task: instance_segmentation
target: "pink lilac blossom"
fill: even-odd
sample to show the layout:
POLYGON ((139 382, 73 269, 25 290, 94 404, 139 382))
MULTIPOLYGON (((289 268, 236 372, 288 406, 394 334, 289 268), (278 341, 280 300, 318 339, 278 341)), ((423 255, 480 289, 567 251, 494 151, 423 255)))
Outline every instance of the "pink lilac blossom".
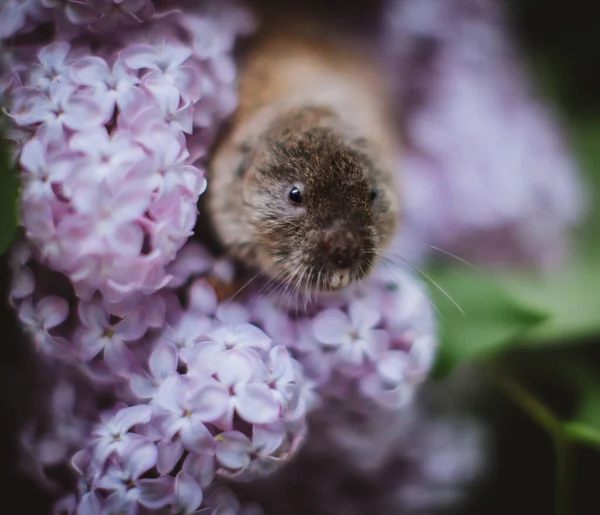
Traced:
MULTIPOLYGON (((161 289, 172 279, 165 269, 193 231, 197 215, 197 200, 207 186, 200 157, 205 156, 220 123, 235 107, 235 68, 229 54, 243 24, 211 19, 209 14, 173 12, 155 17, 150 22, 152 37, 139 27, 123 32, 92 52, 87 40, 59 41, 38 47, 29 65, 14 67, 3 81, 7 113, 13 123, 10 136, 15 142, 23 181, 22 223, 38 260, 68 276, 80 297, 89 300, 97 292, 114 304, 141 293, 148 294, 161 289), (192 29, 203 24, 216 30, 213 36, 223 42, 209 55, 195 47, 203 34, 192 29)), ((152 1, 53 2, 45 0, 45 7, 63 11, 71 23, 89 23, 87 13, 92 11, 99 15, 98 24, 117 13, 135 18, 141 12, 151 12, 152 1)), ((21 48, 11 48, 18 61, 21 48)), ((21 57, 27 63, 28 50, 21 57)))
POLYGON ((404 215, 408 224, 399 251, 416 259, 432 255, 432 246, 478 263, 499 264, 532 264, 545 268, 562 263, 568 244, 568 231, 581 219, 585 198, 577 176, 578 168, 560 128, 556 115, 534 90, 509 38, 504 12, 501 5, 491 0, 389 0, 385 11, 382 46, 388 54, 390 69, 399 91, 401 113, 407 146, 400 165, 406 195, 404 215))

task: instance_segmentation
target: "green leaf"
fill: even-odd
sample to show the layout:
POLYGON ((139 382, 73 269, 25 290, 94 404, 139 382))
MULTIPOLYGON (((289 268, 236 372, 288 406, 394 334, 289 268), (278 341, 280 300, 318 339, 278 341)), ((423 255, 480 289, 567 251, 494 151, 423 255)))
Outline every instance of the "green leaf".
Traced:
POLYGON ((440 377, 462 363, 476 359, 487 358, 512 348, 519 346, 519 337, 527 331, 540 324, 547 316, 544 312, 521 303, 506 293, 494 279, 477 272, 447 269, 432 275, 432 279, 439 287, 431 288, 433 302, 440 314, 440 332, 442 344, 439 350, 434 375, 440 377))
POLYGON ((527 342, 538 345, 578 343, 584 339, 600 335, 600 318, 598 308, 600 304, 600 254, 590 254, 576 261, 568 268, 558 270, 548 277, 539 277, 523 274, 506 274, 499 278, 500 284, 509 294, 523 305, 540 310, 548 315, 542 323, 530 328, 523 336, 527 342))
POLYGON ((572 440, 592 446, 600 449, 600 430, 594 427, 582 423, 574 422, 564 424, 564 433, 572 440))
POLYGON ((19 198, 19 186, 18 177, 15 169, 10 163, 6 142, 0 139, 0 256, 8 249, 14 238, 19 224, 18 210, 19 198))

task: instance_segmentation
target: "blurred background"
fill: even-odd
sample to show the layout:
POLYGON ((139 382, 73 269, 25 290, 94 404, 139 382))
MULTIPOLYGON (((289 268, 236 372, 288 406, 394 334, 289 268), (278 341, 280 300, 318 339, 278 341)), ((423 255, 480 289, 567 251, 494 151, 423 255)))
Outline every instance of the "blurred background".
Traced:
MULTIPOLYGON (((577 235, 572 262, 549 279, 510 271, 498 272, 490 284, 479 282, 473 287, 473 272, 459 263, 447 262, 429 271, 464 310, 477 313, 483 318, 494 312, 489 324, 464 331, 462 316, 439 291, 431 291, 445 320, 440 323, 443 344, 431 388, 444 391, 446 384, 459 384, 432 409, 446 410, 455 403, 461 411, 478 418, 488 430, 490 447, 484 474, 456 512, 460 514, 600 514, 597 491, 600 474, 600 258, 600 207, 596 197, 600 192, 600 16, 594 3, 581 0, 507 0, 515 35, 541 92, 557 107, 589 186, 590 213, 577 235), (509 330, 511 338, 497 336, 509 330), (493 301, 481 303, 482 295, 493 301)), ((0 491, 3 502, 16 501, 20 513, 49 513, 49 496, 16 473, 16 428, 36 407, 32 392, 44 382, 36 373, 36 361, 25 352, 20 333, 11 312, 3 307, 0 317, 2 352, 0 360, 0 491)), ((3 298, 7 298, 8 278, 7 265, 3 259, 0 286, 3 298)), ((3 199, 0 222, 12 217, 12 207, 3 199)), ((0 173, 0 191, 8 191, 12 177, 0 173)))

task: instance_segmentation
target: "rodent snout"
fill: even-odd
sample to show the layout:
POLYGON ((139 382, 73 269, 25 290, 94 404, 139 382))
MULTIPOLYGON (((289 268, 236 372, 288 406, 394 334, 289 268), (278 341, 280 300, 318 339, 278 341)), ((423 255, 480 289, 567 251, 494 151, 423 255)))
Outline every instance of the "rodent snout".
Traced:
POLYGON ((326 262, 334 269, 350 269, 357 264, 361 257, 362 253, 362 246, 359 240, 351 231, 345 230, 338 231, 328 230, 322 233, 319 247, 322 252, 326 262))

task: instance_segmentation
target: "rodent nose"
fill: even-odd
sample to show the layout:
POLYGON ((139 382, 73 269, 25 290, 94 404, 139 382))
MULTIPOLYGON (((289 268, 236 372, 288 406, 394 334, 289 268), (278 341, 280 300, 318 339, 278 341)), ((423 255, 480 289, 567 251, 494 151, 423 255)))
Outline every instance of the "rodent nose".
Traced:
POLYGON ((334 268, 341 269, 348 269, 353 267, 360 258, 362 250, 360 245, 353 233, 349 231, 325 231, 321 241, 321 245, 327 260, 334 268))

